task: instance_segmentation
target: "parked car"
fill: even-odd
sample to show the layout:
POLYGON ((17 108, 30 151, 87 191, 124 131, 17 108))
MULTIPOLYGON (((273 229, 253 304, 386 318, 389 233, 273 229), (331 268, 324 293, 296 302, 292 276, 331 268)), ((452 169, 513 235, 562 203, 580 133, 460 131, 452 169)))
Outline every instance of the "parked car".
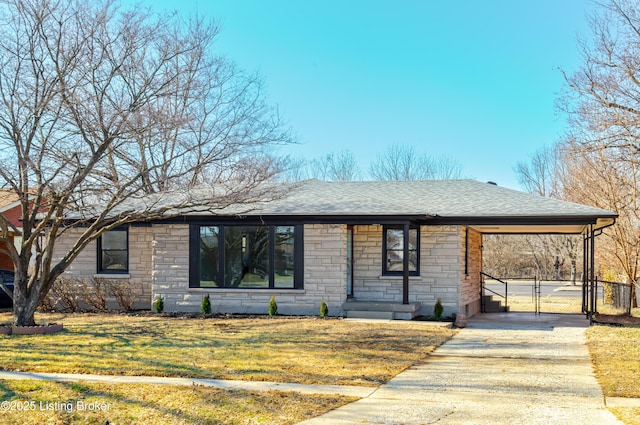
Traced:
MULTIPOLYGON (((0 270, 0 277, 3 281, 6 286, 12 291, 14 286, 14 272, 9 270, 0 270)), ((11 307, 13 303, 12 304, 12 300, 6 292, 0 288, 0 307, 11 307)))

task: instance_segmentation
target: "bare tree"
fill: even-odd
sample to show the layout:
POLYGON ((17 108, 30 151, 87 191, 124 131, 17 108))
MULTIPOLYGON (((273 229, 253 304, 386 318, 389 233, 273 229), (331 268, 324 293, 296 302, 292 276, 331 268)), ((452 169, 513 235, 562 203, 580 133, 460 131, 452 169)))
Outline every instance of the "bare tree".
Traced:
POLYGON ((565 74, 566 90, 560 100, 560 106, 570 116, 570 131, 565 140, 565 147, 572 152, 570 172, 565 174, 564 191, 566 197, 615 211, 620 215, 615 226, 605 231, 610 243, 606 244, 609 258, 617 258, 618 269, 622 268, 629 281, 637 282, 638 276, 637 259, 640 240, 638 233, 638 176, 637 169, 640 158, 640 39, 640 3, 632 0, 608 0, 591 19, 592 39, 580 43, 584 62, 578 71, 570 75, 565 74))
MULTIPOLYGON (((579 236, 571 235, 523 235, 518 237, 523 243, 514 251, 529 262, 527 269, 533 270, 535 275, 543 279, 571 279, 575 283, 580 265, 581 241, 579 236)), ((564 152, 561 145, 557 144, 550 147, 545 147, 534 153, 529 161, 520 161, 514 168, 518 181, 525 191, 542 196, 562 199, 563 195, 562 176, 564 172, 564 152)))
POLYGON ((565 75, 566 89, 559 101, 560 108, 569 113, 571 128, 571 133, 567 139, 575 141, 583 147, 591 149, 608 148, 614 149, 622 161, 638 162, 640 151, 640 79, 638 74, 640 69, 640 4, 633 0, 609 0, 606 4, 602 4, 597 14, 591 18, 592 36, 590 40, 580 42, 584 62, 580 69, 571 75, 565 75))
POLYGON ((266 146, 289 141, 276 112, 265 103, 259 78, 242 73, 232 63, 212 53, 217 26, 201 19, 184 20, 178 15, 156 16, 146 9, 120 9, 113 1, 9 0, 0 5, 0 166, 0 187, 15 191, 22 207, 21 230, 0 214, 1 239, 7 242, 11 231, 23 234, 18 247, 6 242, 6 252, 15 264, 13 323, 17 325, 34 325, 34 311, 55 281, 84 248, 104 232, 129 222, 167 217, 182 208, 218 208, 233 202, 247 202, 262 198, 261 183, 274 174, 273 162, 261 153, 266 146), (61 258, 54 258, 55 241, 71 228, 77 229, 75 243, 61 258), (179 189, 181 196, 168 196, 169 191, 179 189), (197 194, 189 189, 200 184, 197 194))
POLYGON ((604 230, 605 242, 600 247, 603 257, 615 259, 617 264, 608 264, 609 268, 620 271, 628 282, 636 282, 639 273, 640 239, 638 232, 640 228, 640 164, 630 161, 621 159, 614 149, 606 148, 594 149, 586 149, 574 142, 572 152, 563 181, 565 199, 585 203, 616 212, 619 216, 614 226, 604 230))
POLYGON ((562 151, 558 145, 554 145, 551 147, 545 147, 535 152, 532 156, 529 162, 523 161, 519 161, 514 168, 518 181, 523 189, 527 192, 536 194, 547 197, 558 198, 561 196, 561 186, 559 176, 563 164, 562 151))
POLYGON ((405 146, 394 144, 384 152, 378 155, 376 159, 370 164, 369 173, 374 180, 420 180, 451 179, 460 178, 462 171, 462 166, 455 160, 448 157, 434 158, 424 154, 420 154, 411 146, 405 146))
POLYGON ((308 164, 310 171, 310 177, 333 181, 355 181, 361 179, 361 172, 354 155, 350 150, 344 150, 336 153, 331 153, 320 159, 314 159, 308 164))

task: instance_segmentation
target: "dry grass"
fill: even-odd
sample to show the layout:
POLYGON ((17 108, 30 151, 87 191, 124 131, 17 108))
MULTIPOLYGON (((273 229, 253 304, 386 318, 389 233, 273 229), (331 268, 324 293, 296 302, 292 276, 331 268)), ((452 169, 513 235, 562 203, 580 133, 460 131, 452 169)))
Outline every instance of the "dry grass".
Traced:
MULTIPOLYGON (((546 312, 572 313, 576 314, 580 314, 582 309, 581 300, 569 297, 545 297, 541 299, 540 304, 541 311, 546 312)), ((531 296, 509 296, 508 301, 511 312, 524 311, 533 312, 536 308, 535 304, 531 296)))
POLYGON ((201 387, 175 387, 127 384, 74 384, 37 381, 0 381, 0 400, 10 401, 9 406, 5 403, 0 416, 1 423, 11 425, 62 424, 105 424, 107 420, 112 424, 165 424, 169 425, 194 424, 293 424, 317 416, 354 400, 353 398, 334 396, 312 396, 286 392, 258 392, 225 391, 201 387), (83 406, 97 407, 101 410, 82 410, 83 406))
MULTIPOLYGON (((640 398, 640 328, 624 328, 604 326, 593 326, 587 330, 587 343, 596 375, 605 396, 610 397, 623 397, 640 398)), ((618 407, 609 409, 621 420, 627 425, 640 425, 640 407, 618 407)))
POLYGON ((629 425, 640 425, 640 407, 617 407, 613 408, 608 409, 617 416, 624 424, 629 425))
POLYGON ((587 330, 587 343, 594 367, 595 372, 605 396, 614 397, 629 397, 640 398, 640 328, 625 328, 602 326, 593 326, 587 330))
MULTIPOLYGON (((22 336, 0 337, 3 348, 3 369, 24 371, 129 375, 171 376, 260 381, 291 382, 308 384, 377 385, 388 380, 403 370, 421 360, 453 335, 454 331, 427 326, 423 323, 401 323, 373 324, 311 318, 272 318, 188 319, 147 316, 143 317, 91 314, 39 315, 42 322, 63 322, 66 328, 61 333, 44 336, 22 336)), ((10 319, 0 314, 0 322, 10 319)))

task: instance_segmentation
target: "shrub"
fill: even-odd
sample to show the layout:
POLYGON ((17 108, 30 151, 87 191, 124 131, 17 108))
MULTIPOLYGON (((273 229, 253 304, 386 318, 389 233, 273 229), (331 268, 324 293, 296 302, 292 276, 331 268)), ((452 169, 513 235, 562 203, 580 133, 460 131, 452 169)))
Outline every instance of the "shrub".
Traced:
POLYGON ((268 314, 269 312, 269 316, 276 316, 278 311, 278 309, 276 301, 275 296, 272 296, 270 300, 268 314))
POLYGON ((129 311, 133 310, 134 298, 130 283, 125 281, 119 282, 109 282, 109 291, 115 298, 121 310, 125 311, 129 311))
POLYGON ((204 297, 201 304, 201 312, 204 314, 210 314, 211 312, 211 308, 210 297, 208 294, 204 296, 204 297))
POLYGON ((442 305, 441 300, 442 299, 438 298, 434 307, 433 319, 438 320, 442 320, 443 316, 444 309, 442 305))
POLYGON ((76 312, 80 310, 79 303, 79 294, 80 286, 70 278, 64 277, 60 277, 54 283, 50 290, 52 297, 56 302, 54 305, 58 303, 62 304, 62 309, 71 312, 76 312))
POLYGON ((79 283, 84 302, 95 310, 102 311, 106 311, 106 302, 108 283, 103 279, 94 277, 89 280, 83 279, 79 283))
POLYGON ((321 303, 320 308, 320 316, 324 318, 325 317, 327 317, 329 313, 329 309, 327 304, 325 300, 324 299, 321 303))
POLYGON ((164 308, 164 298, 160 295, 158 295, 153 303, 153 308, 154 312, 159 313, 163 312, 164 308))
POLYGON ((54 295, 51 290, 44 296, 37 308, 38 312, 50 312, 55 311, 58 301, 55 295, 54 295))

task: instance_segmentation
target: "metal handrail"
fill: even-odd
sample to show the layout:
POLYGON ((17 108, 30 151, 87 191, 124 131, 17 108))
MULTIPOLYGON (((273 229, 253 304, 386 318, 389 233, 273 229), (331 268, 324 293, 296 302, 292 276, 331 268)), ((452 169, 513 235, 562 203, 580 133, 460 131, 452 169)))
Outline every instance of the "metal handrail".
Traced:
POLYGON ((482 271, 480 272, 481 278, 481 287, 480 291, 481 305, 481 312, 485 313, 485 302, 484 297, 485 291, 489 291, 499 297, 504 298, 505 306, 508 306, 508 282, 496 277, 482 271), (504 295, 501 294, 485 286, 485 277, 498 282, 502 283, 505 287, 505 291, 504 295))

